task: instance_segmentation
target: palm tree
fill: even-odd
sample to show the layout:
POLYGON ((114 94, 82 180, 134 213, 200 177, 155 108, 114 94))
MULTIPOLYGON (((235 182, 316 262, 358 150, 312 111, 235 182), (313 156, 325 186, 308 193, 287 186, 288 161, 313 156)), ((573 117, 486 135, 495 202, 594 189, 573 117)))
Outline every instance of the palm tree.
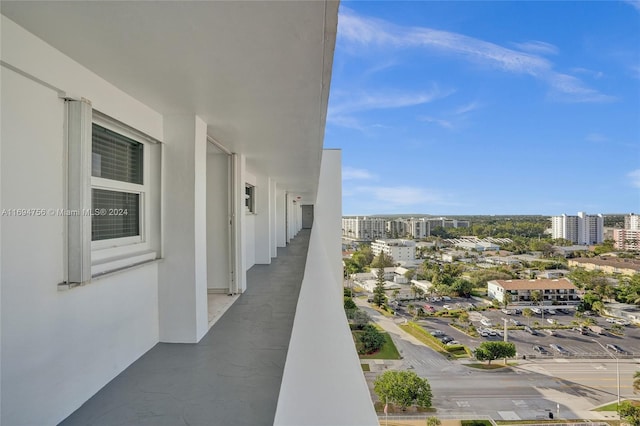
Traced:
POLYGON ((530 317, 533 315, 533 311, 529 308, 524 308, 522 314, 523 316, 527 318, 527 325, 530 326, 530 317))
POLYGON ((634 377, 633 384, 633 389, 634 393, 640 393, 640 371, 636 371, 634 374, 633 379, 634 377))

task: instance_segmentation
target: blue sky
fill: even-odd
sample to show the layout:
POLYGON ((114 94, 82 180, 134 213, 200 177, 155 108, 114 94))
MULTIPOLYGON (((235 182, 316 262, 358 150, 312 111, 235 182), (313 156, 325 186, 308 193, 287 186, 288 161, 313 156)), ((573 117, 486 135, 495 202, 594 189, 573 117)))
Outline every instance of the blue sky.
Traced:
POLYGON ((343 215, 410 213, 442 215, 488 214, 536 214, 617 213, 640 212, 640 1, 509 2, 386 2, 342 1, 340 8, 338 31, 324 146, 343 150, 343 215))

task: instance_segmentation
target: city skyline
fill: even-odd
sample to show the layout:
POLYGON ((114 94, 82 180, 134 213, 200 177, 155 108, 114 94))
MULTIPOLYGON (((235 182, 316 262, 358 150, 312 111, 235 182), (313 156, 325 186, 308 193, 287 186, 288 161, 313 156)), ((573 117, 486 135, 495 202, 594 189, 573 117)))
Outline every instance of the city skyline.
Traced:
POLYGON ((343 149, 343 215, 404 214, 411 212, 433 215, 550 215, 585 213, 627 213, 640 211, 640 28, 640 2, 348 2, 341 3, 325 141, 325 146, 343 149))

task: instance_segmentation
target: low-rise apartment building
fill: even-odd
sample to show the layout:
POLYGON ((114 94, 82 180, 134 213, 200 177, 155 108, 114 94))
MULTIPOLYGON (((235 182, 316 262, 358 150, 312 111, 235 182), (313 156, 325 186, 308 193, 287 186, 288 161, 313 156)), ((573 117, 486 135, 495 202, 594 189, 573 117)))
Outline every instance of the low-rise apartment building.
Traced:
POLYGON ((536 291, 540 292, 541 302, 545 304, 562 303, 577 303, 580 299, 577 287, 569 280, 565 278, 559 279, 514 280, 493 280, 488 282, 488 296, 498 300, 502 303, 505 299, 505 293, 508 297, 509 303, 520 304, 528 304, 533 302, 532 295, 536 291))
POLYGON ((406 261, 415 259, 415 242, 411 240, 399 239, 379 239, 371 243, 371 248, 374 255, 377 256, 382 252, 384 252, 392 257, 396 262, 401 261, 406 261))
POLYGON ((580 267, 590 271, 597 270, 612 274, 621 274, 630 276, 640 272, 640 260, 631 259, 607 258, 608 259, 600 258, 578 258, 574 259, 568 259, 568 267, 580 267))

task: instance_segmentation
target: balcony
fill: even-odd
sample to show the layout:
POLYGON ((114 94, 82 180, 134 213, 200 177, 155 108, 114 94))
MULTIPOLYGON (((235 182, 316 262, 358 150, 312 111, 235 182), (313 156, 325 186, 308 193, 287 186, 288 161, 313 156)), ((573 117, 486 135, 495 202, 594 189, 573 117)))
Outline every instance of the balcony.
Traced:
POLYGON ((341 302, 341 289, 332 278, 328 260, 321 239, 308 230, 302 230, 286 248, 280 248, 271 265, 256 265, 247 272, 248 288, 212 327, 198 344, 173 344, 159 343, 109 383, 60 424, 65 426, 78 425, 148 424, 173 426, 178 424, 213 425, 330 424, 334 425, 377 424, 377 420, 349 331, 341 302))

